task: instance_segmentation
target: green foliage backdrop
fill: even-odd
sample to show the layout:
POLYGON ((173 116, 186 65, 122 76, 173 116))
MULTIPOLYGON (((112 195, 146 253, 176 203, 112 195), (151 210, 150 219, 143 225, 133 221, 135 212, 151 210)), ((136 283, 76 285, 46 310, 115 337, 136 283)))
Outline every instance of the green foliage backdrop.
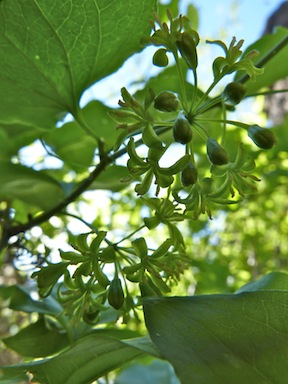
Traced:
MULTIPOLYGON (((287 376, 287 234, 287 117, 279 127, 268 128, 247 121, 237 114, 238 104, 254 95, 258 103, 274 82, 288 76, 287 57, 288 29, 281 28, 257 41, 242 53, 243 41, 232 37, 226 42, 216 40, 207 42, 216 46, 220 54, 211 63, 212 84, 202 89, 199 69, 203 64, 197 31, 198 13, 192 5, 187 8, 187 16, 179 16, 178 1, 170 1, 169 9, 155 1, 147 0, 27 1, 1 0, 0 5, 0 136, 1 317, 6 320, 1 327, 2 351, 16 351, 15 364, 1 366, 0 383, 36 382, 53 384, 64 383, 134 383, 154 382, 166 384, 191 383, 284 383, 287 376), (147 75, 134 93, 119 85, 119 108, 110 108, 96 98, 81 109, 79 103, 82 95, 89 87, 117 70, 125 61, 147 46, 155 47, 150 62, 161 69, 153 78, 147 75), (25 151, 34 154, 32 162, 25 161, 25 151), (69 121, 63 119, 69 113, 69 121)), ((138 79, 131 73, 131 84, 138 79)))

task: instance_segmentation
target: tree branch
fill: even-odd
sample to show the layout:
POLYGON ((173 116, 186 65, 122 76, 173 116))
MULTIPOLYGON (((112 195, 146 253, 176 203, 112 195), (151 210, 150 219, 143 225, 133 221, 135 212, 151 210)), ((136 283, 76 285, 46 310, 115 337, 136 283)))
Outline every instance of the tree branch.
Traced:
MULTIPOLYGON (((268 62, 278 53, 284 48, 287 46, 288 42, 288 36, 286 36, 275 46, 254 65, 258 68, 262 68, 268 62)), ((251 78, 246 74, 245 74, 238 80, 237 81, 237 82, 242 83, 248 82, 247 81, 251 78)))
MULTIPOLYGON (((82 181, 71 193, 58 204, 49 210, 44 212, 37 216, 31 219, 25 223, 20 224, 11 226, 7 226, 3 225, 2 232, 2 236, 0 242, 0 251, 4 249, 7 245, 8 241, 11 237, 20 233, 23 233, 32 228, 45 222, 55 215, 59 213, 71 203, 75 201, 82 193, 86 191, 89 186, 94 182, 105 169, 108 165, 113 163, 117 159, 119 158, 127 152, 126 147, 125 147, 112 154, 108 155, 109 152, 100 151, 100 162, 95 168, 89 175, 89 176, 82 181)), ((137 147, 143 143, 143 142, 141 139, 135 143, 137 147)))

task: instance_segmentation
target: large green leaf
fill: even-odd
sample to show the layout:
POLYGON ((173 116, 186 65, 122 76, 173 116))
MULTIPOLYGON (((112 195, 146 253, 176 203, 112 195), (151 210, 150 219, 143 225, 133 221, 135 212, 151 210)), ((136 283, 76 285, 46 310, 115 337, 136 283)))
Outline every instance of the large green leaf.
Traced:
MULTIPOLYGON (((263 290, 252 292, 245 292, 233 295, 207 295, 191 297, 150 298, 144 300, 144 309, 146 324, 152 339, 161 353, 173 366, 182 384, 194 383, 199 384, 211 383, 216 384, 242 384, 246 382, 256 384, 268 384, 272 383, 283 384, 287 383, 288 371, 287 361, 288 357, 288 317, 286 308, 288 304, 288 291, 282 290, 263 290)), ((280 278, 282 282, 287 286, 288 275, 280 278)))
POLYGON ((19 332, 16 335, 3 339, 3 341, 6 345, 6 346, 15 351, 19 354, 23 356, 32 357, 45 357, 53 354, 59 351, 69 345, 69 340, 67 334, 59 331, 56 327, 51 325, 47 326, 44 318, 40 318, 38 321, 24 328, 19 332))
POLYGON ((57 181, 43 172, 34 170, 23 166, 19 164, 14 164, 7 162, 2 162, 0 166, 0 198, 5 199, 18 199, 30 205, 39 207, 43 209, 47 209, 53 206, 64 197, 64 191, 57 181))
POLYGON ((38 129, 38 127, 48 128, 52 126, 62 113, 68 111, 73 114, 77 113, 79 99, 84 90, 98 80, 110 74, 118 68, 126 58, 140 49, 139 41, 144 36, 149 36, 150 26, 149 21, 156 5, 156 0, 130 0, 124 1, 114 0, 110 1, 104 0, 71 1, 51 0, 28 0, 24 2, 20 0, 0 2, 0 116, 0 126, 22 123, 38 129))
POLYGON ((47 384, 86 384, 91 382, 102 376, 108 372, 121 366, 133 359, 146 355, 146 340, 142 349, 142 342, 134 342, 134 346, 128 345, 129 340, 118 340, 102 335, 92 334, 81 339, 75 345, 59 355, 53 358, 9 367, 2 367, 2 370, 7 378, 29 371, 33 374, 36 381, 47 384))
POLYGON ((5 300, 9 300, 9 308, 16 310, 25 312, 30 313, 47 314, 57 316, 64 310, 57 300, 54 299, 52 295, 44 299, 37 301, 32 299, 30 292, 27 288, 19 285, 12 285, 10 286, 0 286, 0 296, 5 300))
MULTIPOLYGON (((288 76, 288 45, 287 45, 264 65, 264 73, 256 78, 255 82, 250 80, 246 83, 247 87, 247 94, 251 94, 258 91, 262 88, 270 86, 275 82, 280 79, 284 78, 288 76)), ((252 50, 256 50, 259 54, 252 59, 254 63, 257 63, 265 56, 270 52, 272 52, 277 44, 288 35, 288 29, 283 27, 278 27, 275 33, 266 35, 261 38, 251 45, 246 49, 242 56, 243 57, 252 50)), ((238 80, 244 73, 238 72, 235 77, 235 80, 238 80)))
POLYGON ((263 276, 263 277, 258 280, 257 281, 248 283, 242 287, 237 291, 237 293, 246 292, 250 292, 266 290, 273 290, 288 291, 288 277, 287 273, 282 272, 278 271, 275 271, 263 276))

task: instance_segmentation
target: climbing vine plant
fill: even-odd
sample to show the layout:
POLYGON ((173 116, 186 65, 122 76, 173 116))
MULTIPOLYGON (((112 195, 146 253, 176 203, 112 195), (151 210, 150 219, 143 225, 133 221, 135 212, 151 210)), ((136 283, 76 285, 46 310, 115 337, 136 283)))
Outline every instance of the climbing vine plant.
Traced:
POLYGON ((261 175, 257 169, 257 158, 278 147, 274 129, 243 121, 234 113, 240 103, 287 74, 283 64, 279 73, 271 75, 270 67, 276 59, 284 64, 287 53, 287 30, 280 28, 272 35, 266 36, 242 53, 243 40, 232 37, 228 43, 218 40, 205 42, 217 46, 220 55, 209 64, 213 79, 207 89, 201 89, 199 45, 201 38, 189 18, 183 15, 174 15, 160 5, 157 14, 155 2, 144 0, 110 2, 88 1, 80 7, 76 0, 63 3, 31 0, 24 5, 19 2, 0 2, 1 130, 1 245, 3 266, 9 260, 17 264, 25 255, 34 269, 23 285, 1 285, 0 293, 11 309, 37 315, 16 334, 3 339, 6 346, 26 357, 38 359, 16 365, 3 367, 3 381, 16 382, 32 377, 33 382, 50 383, 87 383, 96 380, 110 382, 108 373, 136 358, 148 356, 161 372, 169 373, 171 380, 178 380, 169 365, 161 365, 157 358, 171 362, 181 383, 200 382, 242 383, 247 378, 257 383, 279 380, 287 374, 287 333, 285 318, 287 275, 283 272, 274 272, 242 288, 235 294, 202 295, 175 297, 178 288, 187 289, 197 280, 191 271, 196 258, 187 237, 191 235, 191 227, 203 229, 220 212, 236 212, 238 205, 253 199, 257 201, 261 175), (154 47, 150 64, 163 70, 155 77, 150 79, 136 92, 122 86, 118 108, 109 108, 95 99, 80 109, 78 100, 89 86, 118 69, 125 59, 147 46, 154 47), (89 221, 81 211, 82 193, 101 189, 110 190, 112 194, 104 215, 89 221), (57 170, 48 169, 43 161, 29 166, 22 161, 20 149, 38 140, 48 156, 62 163, 57 170), (66 234, 66 245, 55 251, 47 239, 57 238, 59 231, 66 234), (68 228, 71 218, 86 226, 86 231, 75 233, 68 228), (269 364, 269 356, 280 348, 282 357, 269 364), (73 121, 63 123, 62 119, 69 111, 73 121), (42 228, 38 237, 31 230, 36 227, 42 228), (273 341, 267 350, 267 338, 273 341))

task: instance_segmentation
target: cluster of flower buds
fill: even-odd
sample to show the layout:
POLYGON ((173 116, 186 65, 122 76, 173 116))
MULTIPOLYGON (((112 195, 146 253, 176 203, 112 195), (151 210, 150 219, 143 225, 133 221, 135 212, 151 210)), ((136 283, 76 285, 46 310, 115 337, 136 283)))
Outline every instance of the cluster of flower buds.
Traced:
POLYGON ((169 61, 167 56, 167 52, 171 52, 176 57, 179 51, 181 56, 191 70, 195 71, 197 67, 198 63, 197 51, 196 48, 199 42, 199 34, 193 29, 192 29, 190 20, 186 17, 181 15, 179 18, 174 19, 168 10, 167 13, 170 23, 169 27, 166 22, 162 23, 157 14, 154 15, 156 22, 160 28, 158 30, 154 22, 152 22, 152 26, 154 31, 153 35, 148 39, 148 43, 157 46, 161 46, 165 48, 160 48, 154 53, 153 60, 153 64, 160 67, 164 67, 168 65, 169 61))
MULTIPOLYGON (((185 205, 186 212, 193 210, 195 218, 206 211, 211 218, 211 208, 216 204, 228 204, 235 203, 227 197, 234 197, 237 190, 240 197, 256 189, 255 182, 260 179, 251 174, 255 166, 240 143, 238 154, 234 162, 230 161, 230 157, 224 143, 225 133, 217 132, 217 139, 205 129, 205 113, 218 104, 224 108, 223 131, 225 131, 226 107, 232 109, 246 96, 246 86, 240 82, 234 81, 227 84, 221 94, 213 99, 209 99, 209 93, 218 82, 226 75, 238 71, 244 71, 253 79, 264 71, 255 67, 251 59, 258 52, 252 51, 243 57, 241 49, 244 40, 237 42, 234 37, 228 47, 221 40, 207 42, 221 47, 226 55, 215 58, 212 66, 214 77, 213 86, 197 100, 195 91, 190 106, 186 94, 177 94, 169 90, 165 90, 156 95, 152 89, 148 87, 146 96, 141 105, 124 87, 121 92, 123 100, 118 102, 122 109, 111 112, 118 124, 125 131, 117 143, 123 142, 126 136, 133 136, 138 133, 142 133, 142 140, 139 144, 145 143, 148 153, 144 158, 137 154, 137 144, 131 137, 126 148, 129 156, 128 169, 132 180, 137 180, 142 177, 135 187, 137 194, 143 196, 150 190, 153 180, 156 185, 156 197, 161 188, 170 188, 176 202, 185 205), (184 146, 185 154, 180 155, 173 165, 166 168, 160 165, 160 161, 173 141, 184 146), (199 157, 199 138, 205 141, 207 160, 204 167, 202 152, 199 157), (163 140, 161 135, 169 131, 173 134, 168 141, 163 140), (184 198, 180 198, 182 189, 189 195, 184 198), (211 177, 206 177, 209 166, 211 177)), ((162 23, 157 14, 152 25, 154 32, 147 42, 158 48, 153 57, 153 64, 163 68, 168 65, 168 52, 172 53, 180 74, 179 55, 189 69, 193 71, 195 81, 197 77, 196 71, 198 64, 197 46, 199 42, 199 35, 191 26, 189 19, 183 15, 174 20, 168 10, 168 23, 162 23)), ((271 130, 254 125, 248 126, 241 122, 234 125, 247 129, 249 136, 258 147, 269 150, 275 145, 276 139, 271 130)), ((185 93, 185 84, 179 75, 180 89, 185 93)), ((207 121, 213 121, 209 115, 207 121)))

